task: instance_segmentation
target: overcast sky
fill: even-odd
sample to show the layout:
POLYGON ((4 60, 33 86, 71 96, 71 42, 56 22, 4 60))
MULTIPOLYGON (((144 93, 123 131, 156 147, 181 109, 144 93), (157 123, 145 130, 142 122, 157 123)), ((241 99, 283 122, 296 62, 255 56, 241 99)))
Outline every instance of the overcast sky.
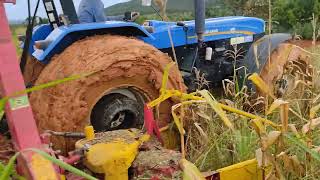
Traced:
MULTIPOLYGON (((16 0, 16 5, 10 5, 12 4, 5 5, 7 15, 10 20, 22 20, 26 19, 28 13, 27 6, 27 0, 16 0)), ((102 0, 104 3, 105 7, 107 7, 115 4, 118 3, 129 1, 130 0, 102 0)), ((38 10, 38 15, 44 17, 46 17, 45 10, 42 3, 42 0, 40 0, 40 6, 38 10)), ((61 9, 59 0, 55 0, 55 4, 57 7, 59 12, 61 13, 61 9)), ((38 0, 31 0, 31 7, 33 7, 32 9, 33 11, 36 5, 37 1, 38 0)), ((75 4, 76 9, 78 9, 78 6, 81 0, 73 0, 75 4)))

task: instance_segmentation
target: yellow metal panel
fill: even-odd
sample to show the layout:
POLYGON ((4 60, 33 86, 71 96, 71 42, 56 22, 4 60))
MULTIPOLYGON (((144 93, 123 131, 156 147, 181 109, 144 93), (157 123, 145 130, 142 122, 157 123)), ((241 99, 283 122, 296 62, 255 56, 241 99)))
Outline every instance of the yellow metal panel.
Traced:
POLYGON ((118 142, 114 142, 106 144, 103 143, 94 145, 90 148, 86 156, 86 165, 93 171, 97 173, 105 173, 105 179, 120 180, 124 180, 128 179, 128 169, 131 165, 135 158, 138 152, 138 148, 140 144, 138 141, 131 144, 128 144, 120 141, 118 142))
POLYGON ((85 134, 86 140, 93 140, 95 137, 94 130, 93 126, 86 126, 84 132, 85 130, 85 134))
POLYGON ((230 166, 217 170, 219 172, 220 176, 220 180, 262 180, 262 171, 258 166, 257 160, 255 159, 251 160, 250 160, 243 162, 230 166))
POLYGON ((34 179, 39 180, 57 180, 58 178, 56 174, 56 172, 51 162, 40 155, 35 153, 35 154, 32 155, 31 163, 33 176, 34 176, 34 179))
POLYGON ((138 153, 139 146, 144 142, 148 141, 150 139, 150 135, 144 133, 138 140, 131 143, 127 143, 124 139, 119 138, 113 142, 105 143, 101 143, 93 145, 86 154, 86 160, 85 162, 87 167, 92 171, 96 173, 105 173, 105 180, 124 180, 128 179, 128 170, 135 158, 138 153))

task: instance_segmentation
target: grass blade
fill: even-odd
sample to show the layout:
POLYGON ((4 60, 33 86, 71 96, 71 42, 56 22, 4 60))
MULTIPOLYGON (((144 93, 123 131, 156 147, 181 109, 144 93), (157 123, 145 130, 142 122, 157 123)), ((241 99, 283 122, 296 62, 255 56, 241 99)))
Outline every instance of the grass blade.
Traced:
POLYGON ((12 157, 11 158, 8 163, 4 168, 1 173, 0 180, 6 180, 10 179, 10 175, 11 175, 13 171, 15 166, 15 162, 17 158, 17 156, 21 153, 17 153, 12 157))
POLYGON ((4 111, 5 105, 8 99, 9 98, 3 98, 1 99, 0 100, 0 121, 1 121, 5 113, 4 111))
POLYGON ((181 159, 179 165, 180 163, 180 166, 183 171, 183 179, 186 180, 205 180, 205 179, 197 167, 193 164, 187 160, 185 159, 181 159))
POLYGON ((1 121, 4 115, 4 111, 2 110, 0 110, 0 121, 1 121))
POLYGON ((1 175, 5 167, 1 162, 0 160, 0 173, 1 175))
POLYGON ((316 160, 320 162, 320 154, 313 150, 307 147, 306 143, 288 134, 283 135, 292 143, 294 144, 301 149, 307 152, 316 160))

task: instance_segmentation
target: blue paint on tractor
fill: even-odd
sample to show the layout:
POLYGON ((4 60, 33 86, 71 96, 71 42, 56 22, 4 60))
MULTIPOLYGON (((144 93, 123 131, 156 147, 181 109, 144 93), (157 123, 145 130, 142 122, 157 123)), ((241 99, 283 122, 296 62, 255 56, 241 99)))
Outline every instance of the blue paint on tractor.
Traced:
MULTIPOLYGON (((245 17, 223 17, 217 18, 206 19, 206 30, 204 35, 205 37, 205 42, 213 41, 248 35, 243 33, 259 34, 264 33, 265 24, 263 20, 255 18, 245 17)), ((178 26, 177 23, 170 23, 169 22, 174 46, 181 46, 189 44, 193 44, 197 43, 197 39, 195 31, 195 21, 185 21, 184 23, 187 28, 187 32, 185 32, 184 27, 178 26)), ((149 21, 149 25, 153 27, 155 32, 151 34, 155 37, 155 41, 147 38, 140 38, 147 43, 152 45, 159 49, 169 48, 171 47, 170 42, 168 35, 168 23, 160 21, 149 21)))
POLYGON ((43 40, 47 38, 52 31, 52 27, 48 24, 45 24, 37 26, 33 29, 33 33, 29 49, 29 52, 33 52, 35 51, 34 46, 34 42, 41 40, 43 40))
MULTIPOLYGON (((100 23, 78 24, 71 25, 67 26, 62 26, 53 30, 45 39, 41 39, 50 42, 49 46, 45 49, 44 50, 40 49, 36 49, 32 51, 31 52, 34 57, 41 62, 46 63, 48 63, 50 58, 55 54, 59 52, 65 48, 64 44, 72 43, 78 39, 75 39, 71 36, 68 38, 69 35, 73 33, 81 33, 85 36, 86 34, 94 31, 94 30, 98 32, 100 29, 100 33, 101 32, 108 29, 117 28, 126 28, 130 27, 136 29, 140 31, 140 35, 145 36, 151 39, 155 38, 149 33, 141 26, 135 23, 121 22, 109 21, 111 22, 100 23)), ((33 43, 35 42, 34 40, 33 43)))
MULTIPOLYGON (((53 55, 61 52, 69 45, 78 40, 78 36, 72 36, 73 33, 79 33, 83 37, 87 36, 94 31, 98 34, 108 33, 108 30, 116 29, 118 31, 122 29, 132 32, 132 35, 159 49, 164 49, 172 47, 168 36, 168 26, 170 26, 173 42, 175 47, 193 44, 197 44, 197 37, 195 33, 195 21, 184 21, 183 26, 179 25, 175 22, 167 22, 151 20, 146 22, 143 26, 133 23, 112 21, 103 23, 79 24, 66 26, 62 26, 52 31, 49 29, 47 24, 35 30, 33 41, 44 40, 50 42, 49 46, 43 50, 30 48, 30 51, 36 59, 43 63, 48 63, 53 55), (152 27, 152 33, 147 31, 146 26, 152 27)), ((261 19, 249 17, 240 17, 225 17, 206 19, 205 23, 206 30, 204 36, 206 42, 233 38, 242 36, 247 40, 251 38, 252 40, 252 35, 261 34, 265 32, 265 22, 261 19)))

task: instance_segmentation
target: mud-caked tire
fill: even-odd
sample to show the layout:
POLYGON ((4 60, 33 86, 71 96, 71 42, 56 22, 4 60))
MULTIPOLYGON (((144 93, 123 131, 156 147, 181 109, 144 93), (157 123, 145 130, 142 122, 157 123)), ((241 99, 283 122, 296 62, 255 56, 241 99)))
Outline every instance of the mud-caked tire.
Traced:
MULTIPOLYGON (((83 132, 84 127, 90 123, 91 112, 100 99, 109 93, 119 89, 129 89, 139 94, 145 102, 158 98, 161 85, 162 77, 165 66, 172 61, 170 57, 152 46, 134 38, 106 35, 98 35, 100 36, 89 37, 74 43, 66 49, 60 54, 55 56, 51 61, 41 72, 35 84, 41 84, 58 79, 65 78, 72 75, 96 72, 88 77, 62 84, 43 90, 31 94, 30 100, 38 127, 41 132, 48 130, 67 132, 83 132)), ((171 119, 171 106, 175 103, 171 100, 167 100, 159 106, 158 115, 158 123, 160 127, 165 126, 171 119)), ((177 67, 172 67, 169 74, 168 89, 177 89, 186 90, 183 80, 177 67)), ((68 152, 74 148, 74 142, 60 137, 53 137, 52 141, 55 149, 59 149, 64 152, 68 152)))

